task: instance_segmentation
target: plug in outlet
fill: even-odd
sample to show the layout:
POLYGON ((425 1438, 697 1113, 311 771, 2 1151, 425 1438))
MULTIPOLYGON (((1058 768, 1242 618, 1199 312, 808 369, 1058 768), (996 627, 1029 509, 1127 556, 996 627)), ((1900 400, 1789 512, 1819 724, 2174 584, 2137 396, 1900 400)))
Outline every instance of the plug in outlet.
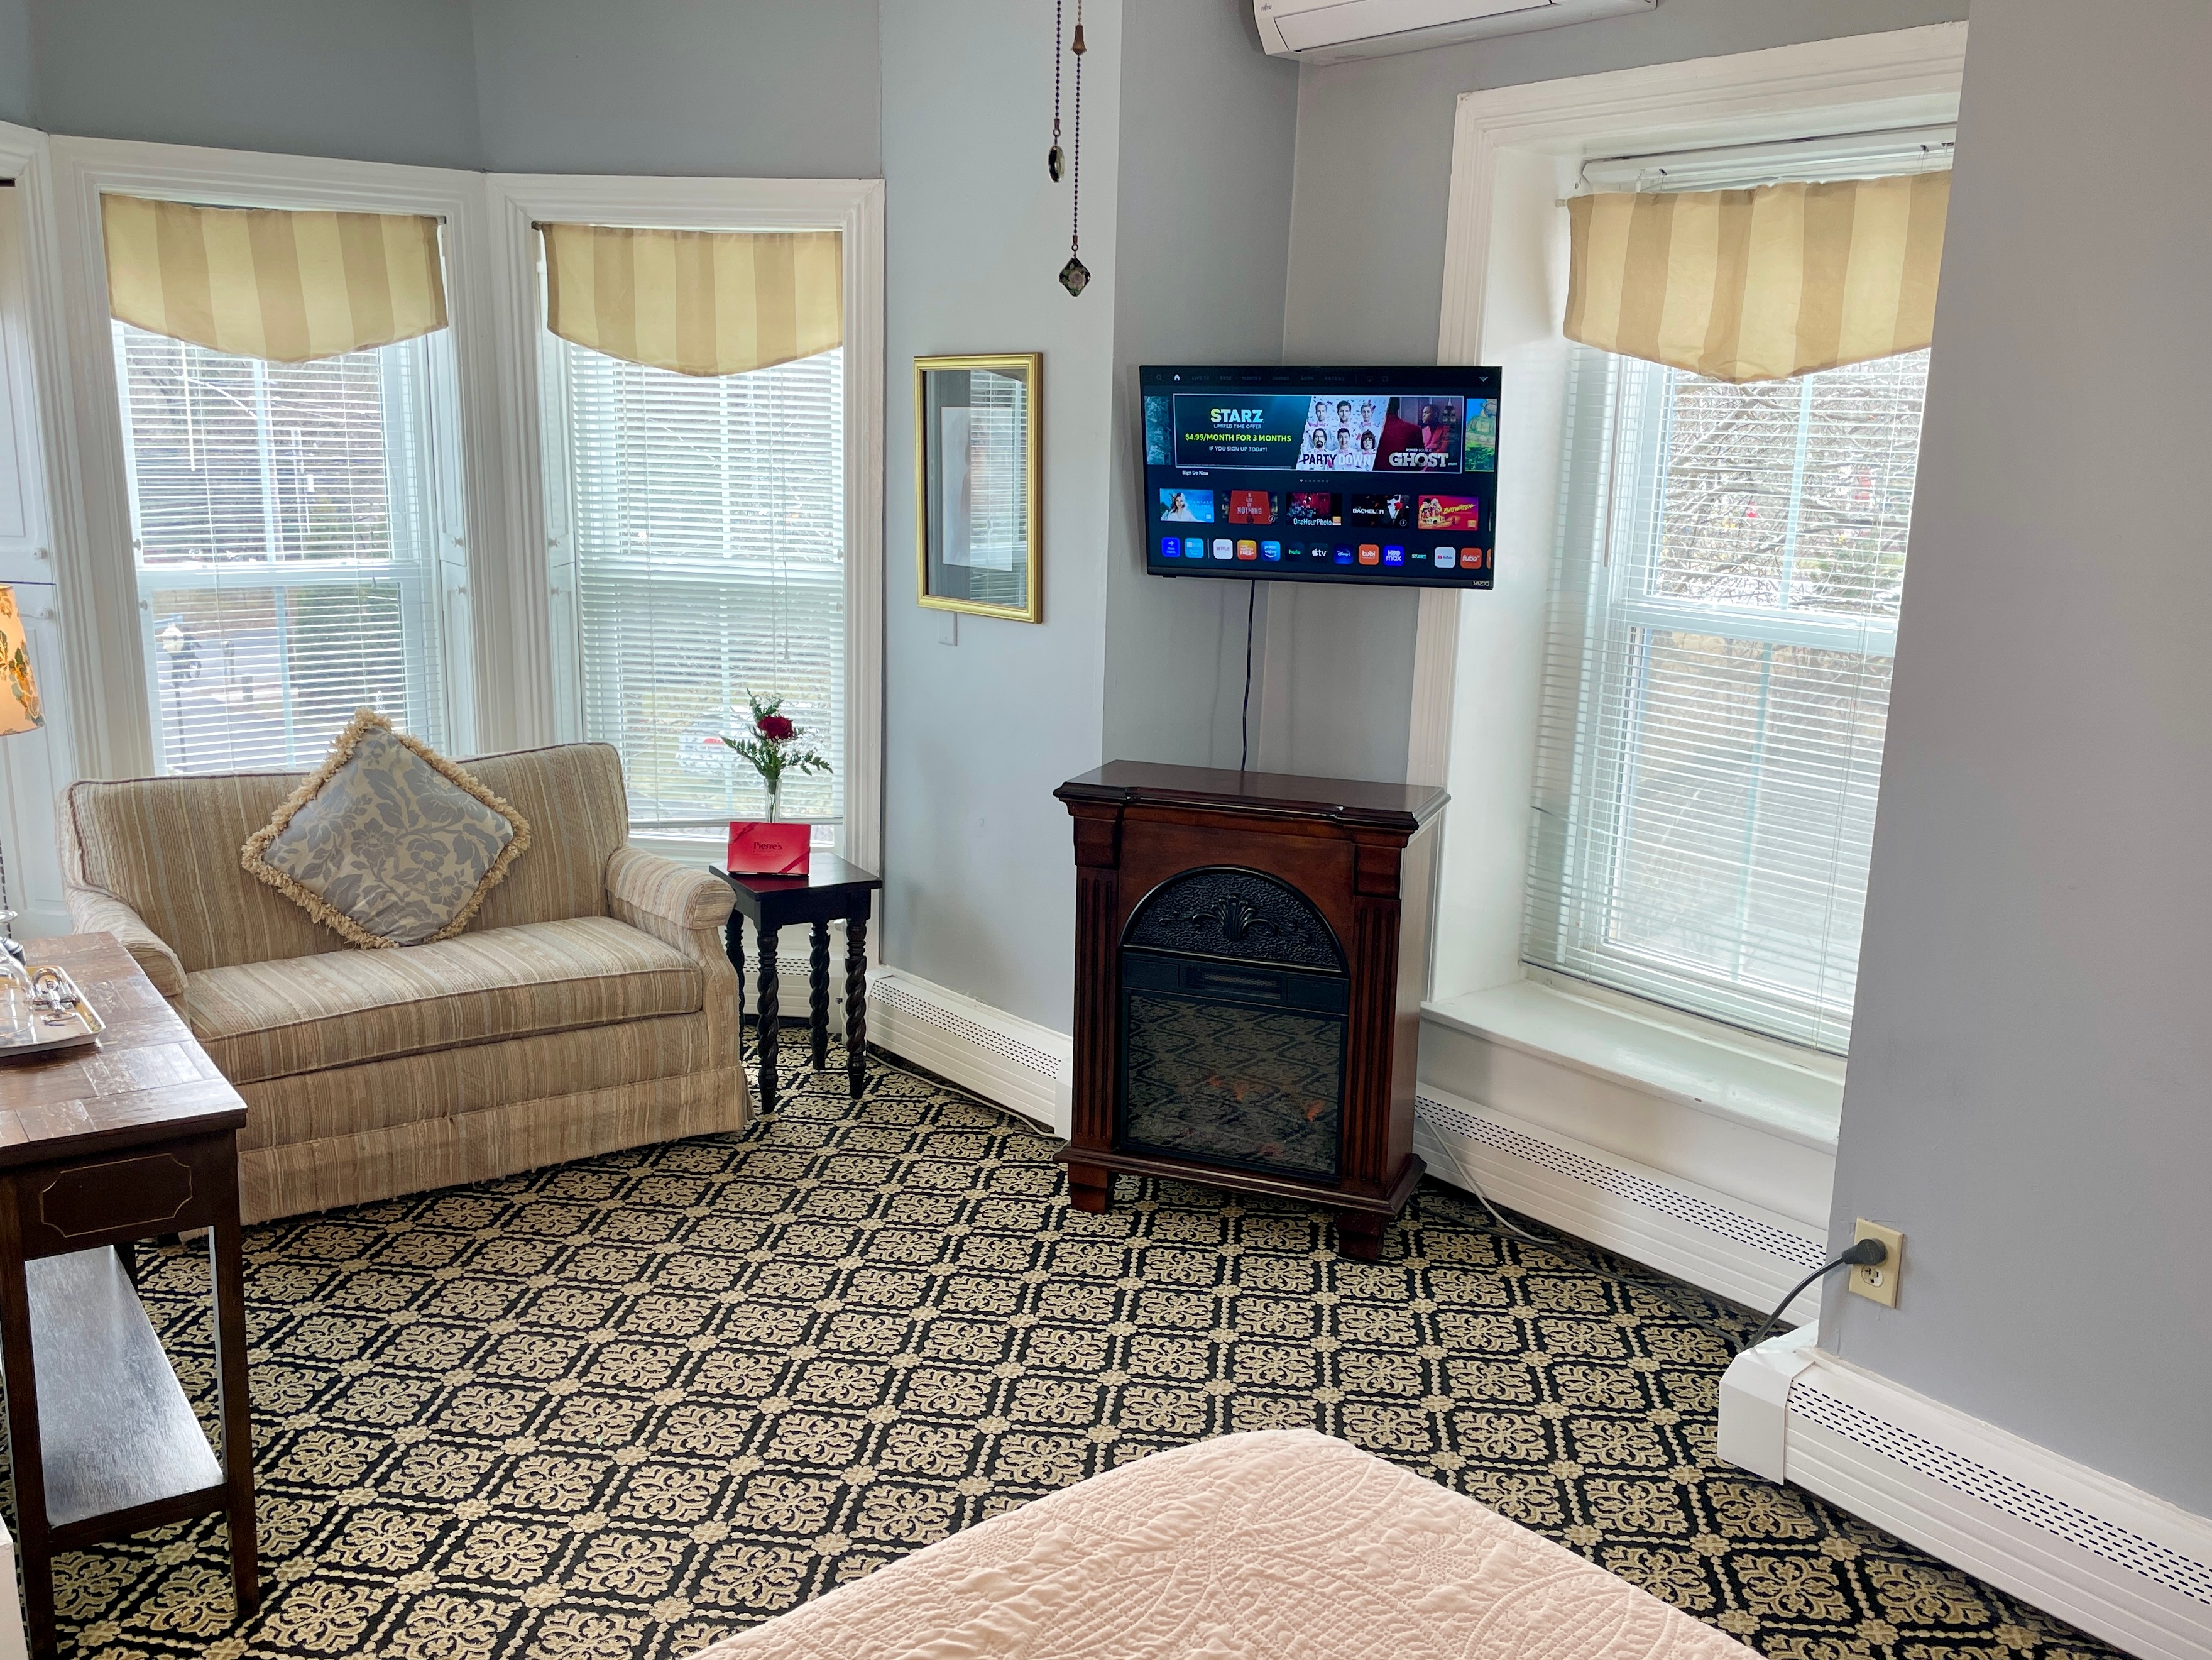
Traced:
POLYGON ((1893 1309, 1897 1305, 1905 1238, 1900 1231, 1859 1218, 1855 1224, 1854 1243, 1873 1237, 1887 1247, 1888 1255, 1881 1264, 1853 1267, 1849 1273, 1847 1291, 1893 1309))

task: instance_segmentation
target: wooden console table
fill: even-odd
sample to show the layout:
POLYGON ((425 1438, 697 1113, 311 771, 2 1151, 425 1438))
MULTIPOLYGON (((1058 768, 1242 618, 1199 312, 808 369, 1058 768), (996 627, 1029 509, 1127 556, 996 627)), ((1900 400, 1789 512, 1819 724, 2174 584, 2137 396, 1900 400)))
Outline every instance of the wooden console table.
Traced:
POLYGON ((845 1027, 849 1091, 858 1100, 864 1091, 866 1064, 866 933, 874 892, 884 885, 879 876, 818 850, 811 857, 809 875, 787 877, 739 875, 710 866, 732 890, 736 903, 726 928, 726 952, 738 975, 741 1006, 745 976, 742 921, 749 917, 755 924, 758 944, 757 1041, 759 1100, 763 1110, 774 1110, 778 1095, 777 1043, 781 1021, 777 934, 783 927, 811 924, 810 1012, 812 1067, 818 1072, 827 1065, 830 921, 846 923, 845 1027))
POLYGON ((94 933, 32 942, 27 960, 65 967, 107 1026, 97 1044, 40 1056, 0 1055, 0 1335, 30 1651, 43 1660, 57 1651, 52 1560, 54 1554, 205 1513, 228 1516, 235 1599, 241 1614, 255 1606, 258 1584, 236 1143, 247 1110, 165 1000, 112 936, 94 933), (141 1305, 123 1256, 131 1242, 202 1227, 210 1230, 223 1458, 218 1462, 141 1305))

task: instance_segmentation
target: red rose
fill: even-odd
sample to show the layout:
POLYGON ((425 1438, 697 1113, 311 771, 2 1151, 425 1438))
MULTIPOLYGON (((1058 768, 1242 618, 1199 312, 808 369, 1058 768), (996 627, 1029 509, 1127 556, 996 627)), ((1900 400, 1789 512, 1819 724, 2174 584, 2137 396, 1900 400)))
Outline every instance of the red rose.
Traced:
POLYGON ((757 723, 757 730, 763 738, 774 742, 787 740, 795 735, 796 729, 792 721, 779 714, 769 714, 760 718, 757 723))

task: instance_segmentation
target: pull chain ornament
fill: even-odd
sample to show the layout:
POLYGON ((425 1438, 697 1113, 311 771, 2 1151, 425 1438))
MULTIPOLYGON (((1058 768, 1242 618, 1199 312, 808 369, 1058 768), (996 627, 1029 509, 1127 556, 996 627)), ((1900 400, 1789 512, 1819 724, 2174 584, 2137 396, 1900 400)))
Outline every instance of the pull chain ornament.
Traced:
POLYGON ((1082 0, 1076 0, 1076 20, 1070 49, 1075 58, 1072 131, 1072 198, 1071 256, 1058 275, 1060 283, 1073 297, 1081 295, 1091 281, 1091 274, 1079 258, 1080 173, 1080 138, 1082 67, 1086 47, 1082 15, 1082 0))
POLYGON ((1065 155, 1060 144, 1061 129, 1061 68, 1060 59, 1060 46, 1064 33, 1063 15, 1061 0, 1055 0, 1054 67, 1054 102, 1053 125, 1053 141, 1048 153, 1047 162, 1048 176, 1055 185, 1062 180, 1065 171, 1065 155))

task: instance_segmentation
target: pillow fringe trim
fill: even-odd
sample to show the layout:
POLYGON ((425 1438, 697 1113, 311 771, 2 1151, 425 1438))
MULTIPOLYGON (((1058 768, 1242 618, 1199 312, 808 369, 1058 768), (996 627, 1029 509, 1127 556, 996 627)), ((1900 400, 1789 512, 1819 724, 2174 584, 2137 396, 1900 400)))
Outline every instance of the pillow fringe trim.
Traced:
POLYGON ((443 927, 417 944, 436 943, 461 933, 514 863, 532 844, 531 825, 515 809, 456 763, 413 736, 395 731, 388 716, 362 707, 336 740, 324 763, 282 804, 269 824, 251 836, 241 849, 241 866, 247 873, 301 907, 313 921, 327 927, 356 946, 370 949, 402 949, 398 940, 373 933, 285 873, 267 863, 263 854, 294 818, 350 759, 358 742, 370 731, 384 731, 452 783, 507 820, 513 830, 512 839, 487 870, 467 902, 443 927))

